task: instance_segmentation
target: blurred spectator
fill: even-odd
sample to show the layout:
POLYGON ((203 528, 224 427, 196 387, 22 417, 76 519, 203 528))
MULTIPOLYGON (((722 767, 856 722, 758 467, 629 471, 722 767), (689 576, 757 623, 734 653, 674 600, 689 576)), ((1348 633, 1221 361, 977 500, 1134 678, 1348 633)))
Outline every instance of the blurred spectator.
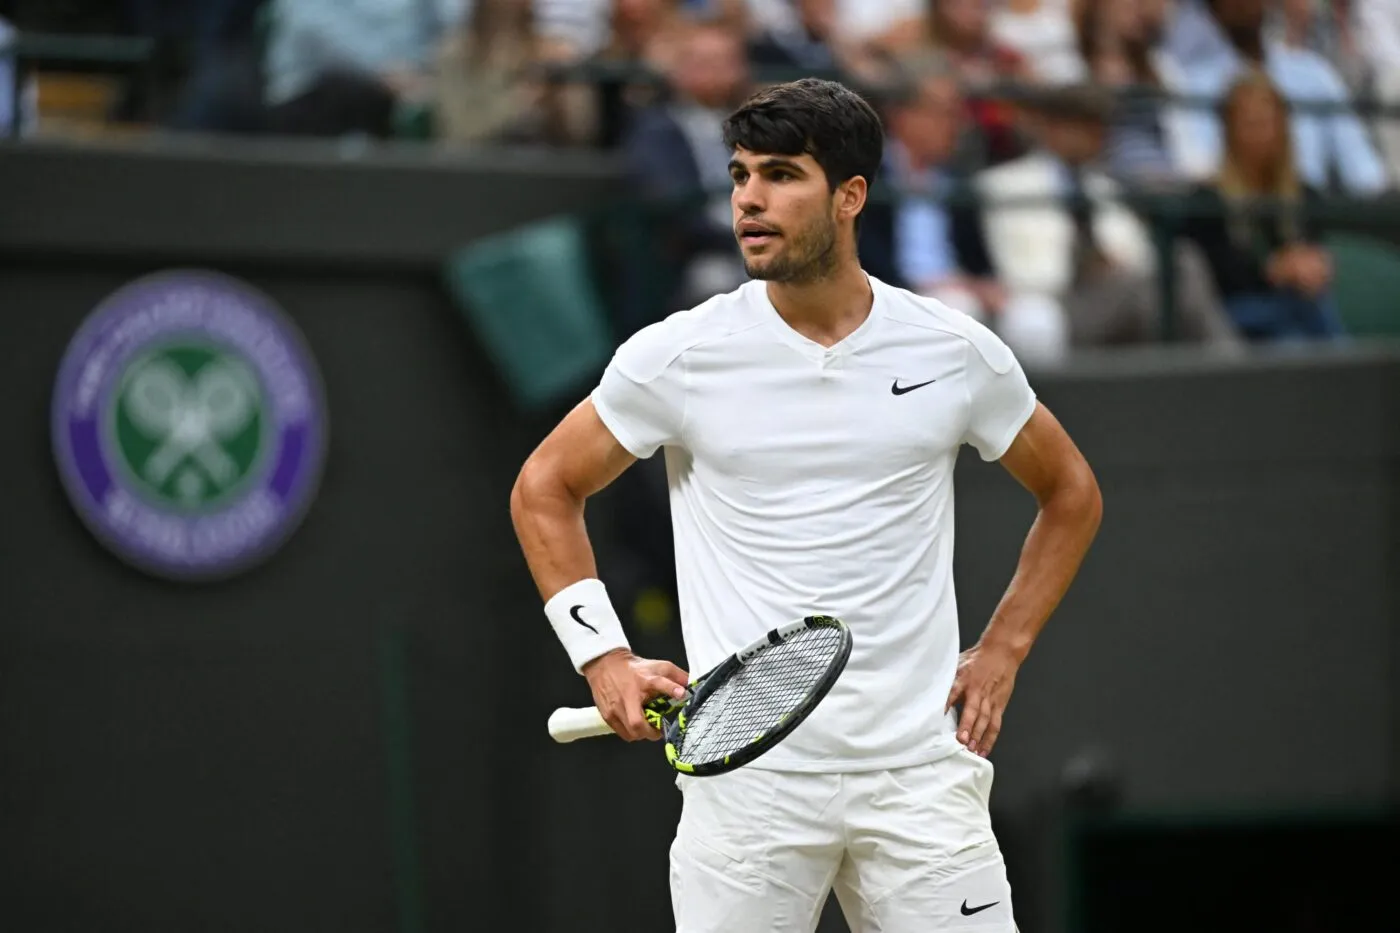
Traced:
MULTIPOLYGON (((986 244, 997 277, 1016 300, 1038 299, 1041 311, 1036 320, 1024 311, 1017 321, 1022 333, 1002 331, 1003 339, 1031 359, 1059 357, 1067 346, 1087 347, 1156 341, 1161 335, 1161 299, 1154 246, 1148 230, 1120 200, 1120 187, 1099 169, 1112 111, 1112 96, 1097 86, 1081 85, 1042 90, 1030 100, 1027 117, 1039 145, 1022 158, 979 173, 977 191, 989 204, 980 212, 986 244), (1042 206, 1019 204, 997 207, 996 200, 1044 200, 1042 206)), ((1174 251, 1175 312, 1181 340, 1233 346, 1239 341, 1222 310, 1205 263, 1194 246, 1182 242, 1174 251)))
POLYGON ((1360 52, 1353 28, 1350 0, 1277 0, 1266 15, 1264 33, 1266 42, 1274 42, 1290 48, 1310 50, 1328 61, 1344 79, 1352 92, 1357 93, 1365 89, 1369 81, 1369 71, 1365 58, 1360 52))
POLYGON ((266 62, 267 129, 289 135, 392 134, 396 109, 401 105, 426 104, 434 95, 431 73, 442 43, 461 23, 465 0, 272 0, 273 17, 266 62))
MULTIPOLYGON (((1400 107, 1400 0, 1353 0, 1354 16, 1354 29, 1361 55, 1370 70, 1373 91, 1377 102, 1388 108, 1400 107)), ((1382 115, 1373 122, 1391 177, 1400 177, 1400 118, 1382 115)))
POLYGON ((542 86, 529 72, 535 61, 535 38, 532 0, 474 0, 465 29, 456 30, 443 47, 436 97, 437 136, 448 142, 512 141, 562 141, 566 135, 562 127, 548 122, 548 115, 541 98, 542 86))
POLYGON ((1086 0, 999 0, 990 17, 990 34, 993 40, 1018 53, 1027 64, 1028 73, 1037 81, 1048 83, 1074 83, 1086 77, 1085 63, 1079 51, 1071 6, 1082 4, 1086 0))
POLYGON ((835 46, 839 36, 836 20, 836 0, 792 0, 793 16, 780 18, 773 22, 758 24, 749 45, 749 60, 757 68, 782 68, 805 69, 815 72, 833 71, 839 68, 835 46))
MULTIPOLYGON (((670 269, 636 268, 636 276, 667 275, 679 284, 673 303, 686 307, 741 284, 745 277, 732 226, 728 162, 732 154, 723 144, 722 125, 726 116, 745 96, 750 85, 742 34, 720 23, 697 23, 684 28, 670 76, 671 97, 636 114, 622 145, 626 164, 643 197, 667 207, 668 216, 677 218, 665 226, 665 257, 670 269)), ((641 325, 656 309, 640 301, 626 311, 625 332, 641 325)))
MULTIPOLYGON (((921 41, 924 35, 924 19, 927 0, 831 0, 833 29, 832 34, 839 37, 841 42, 866 53, 890 54, 899 50, 906 50, 921 41)), ((746 0, 751 26, 757 31, 792 30, 800 18, 798 7, 802 0, 746 0)))
POLYGON ((1185 73, 1200 63, 1216 62, 1232 54, 1230 42, 1211 12, 1208 0, 1166 0, 1164 15, 1165 30, 1163 38, 1163 49, 1185 73))
POLYGON ((1231 317, 1243 333, 1252 340, 1340 335, 1340 320, 1327 291, 1331 278, 1331 260, 1318 242, 1319 234, 1307 210, 1316 193, 1301 181, 1293 156, 1286 101, 1266 75, 1251 71, 1235 83, 1224 101, 1225 155, 1216 183, 1201 188, 1194 197, 1184 233, 1209 257, 1213 275, 1231 317))
MULTIPOLYGON (((249 133, 262 129, 264 114, 262 95, 262 50, 258 33, 258 16, 267 5, 266 0, 212 0, 208 3, 195 5, 199 14, 193 24, 193 43, 190 54, 190 72, 178 94, 169 122, 173 129, 249 133)), ((171 25, 158 26, 159 5, 140 0, 131 4, 130 12, 137 31, 147 34, 158 34, 171 25)))
MULTIPOLYGON (((1219 100, 1236 76, 1251 66, 1262 67, 1292 105, 1319 103, 1333 108, 1326 112, 1301 112, 1292 123, 1293 144, 1299 172, 1306 183, 1320 189, 1330 188, 1331 172, 1336 172, 1345 188, 1353 194, 1373 194, 1386 186, 1386 170, 1363 124, 1350 109, 1348 87, 1332 66, 1315 52, 1266 41, 1263 35, 1265 0, 1212 0, 1211 9, 1232 47, 1218 58, 1199 62, 1191 66, 1186 87, 1191 96, 1219 100)), ((1209 110, 1197 110, 1190 115, 1187 146, 1183 153, 1183 169, 1194 178, 1213 177, 1220 165, 1221 134, 1218 117, 1209 110)))
POLYGON ((1186 111, 1171 104, 1167 98, 1180 92, 1185 79, 1174 61, 1161 48, 1167 5, 1163 0, 1079 0, 1076 27, 1078 45, 1093 81, 1117 90, 1120 103, 1109 131, 1104 160, 1105 170, 1119 180, 1137 184, 1158 184, 1179 177, 1177 163, 1189 125, 1184 119, 1186 111))
POLYGON ((886 3, 854 3, 849 0, 747 0, 753 37, 750 47, 751 62, 758 68, 798 69, 809 74, 838 71, 857 82, 876 84, 888 78, 894 54, 901 48, 921 41, 923 26, 923 0, 896 0, 886 3))
POLYGON ((1017 131, 1016 109, 1011 103, 997 97, 995 85, 1000 82, 1028 80, 1031 76, 1026 63, 1018 52, 995 41, 989 33, 986 0, 930 0, 927 34, 930 45, 948 58, 953 65, 970 96, 972 117, 985 142, 985 158, 991 165, 1014 157, 1026 151, 1024 142, 1017 131))
POLYGON ((901 70, 910 92, 886 106, 888 137, 881 186, 890 196, 871 199, 863 215, 860 252, 863 266, 880 280, 935 298, 978 319, 1003 318, 1007 294, 990 274, 991 266, 972 212, 950 210, 945 202, 967 182, 969 173, 965 158, 960 165, 960 142, 965 140, 966 107, 955 72, 939 55, 931 54, 904 63, 901 70))
MULTIPOLYGON (((551 91, 549 105, 568 126, 570 139, 610 148, 620 144, 629 111, 646 107, 658 99, 660 88, 649 76, 665 76, 673 69, 681 36, 688 21, 680 0, 572 0, 594 11, 600 18, 602 41, 592 48, 551 41, 545 60, 601 66, 604 72, 551 91), (643 69, 642 75, 628 72, 637 68, 643 69)), ((536 0, 537 8, 561 7, 571 0, 536 0)), ((552 27, 545 32, 558 36, 561 30, 552 27)))
MULTIPOLYGON (((38 108, 37 83, 32 77, 25 79, 19 74, 13 58, 0 54, 0 129, 0 135, 9 135, 17 131, 17 135, 27 135, 33 132, 37 125, 38 108)), ((16 31, 6 19, 0 16, 0 49, 16 39, 16 31)))

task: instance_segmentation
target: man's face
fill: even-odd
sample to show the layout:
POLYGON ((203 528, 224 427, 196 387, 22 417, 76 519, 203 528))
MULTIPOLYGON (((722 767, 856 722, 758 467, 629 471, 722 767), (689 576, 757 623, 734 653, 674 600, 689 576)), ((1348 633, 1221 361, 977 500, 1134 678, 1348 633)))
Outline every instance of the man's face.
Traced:
POLYGON ((835 267, 838 227, 836 208, 838 196, 830 190, 824 171, 811 155, 790 156, 756 153, 740 148, 736 150, 730 164, 734 228, 747 274, 754 279, 779 282, 807 282, 821 278, 835 267))
POLYGON ((747 68, 742 45, 738 37, 722 28, 711 26, 695 27, 684 39, 680 47, 673 80, 676 87, 683 95, 703 106, 717 108, 726 106, 733 102, 747 79, 747 68))
POLYGON ((963 123, 964 103, 956 81, 952 77, 929 79, 920 87, 917 98, 898 111, 892 126, 898 139, 912 158, 926 165, 936 166, 945 163, 954 153, 963 123))

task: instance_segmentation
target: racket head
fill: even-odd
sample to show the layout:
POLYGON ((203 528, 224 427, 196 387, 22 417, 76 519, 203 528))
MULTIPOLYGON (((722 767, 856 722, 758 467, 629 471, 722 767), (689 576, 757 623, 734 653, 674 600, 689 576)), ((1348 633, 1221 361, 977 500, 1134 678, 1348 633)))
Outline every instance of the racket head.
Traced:
POLYGON ((832 616, 813 615, 773 630, 727 659, 693 684, 689 695, 681 701, 658 700, 647 713, 662 732, 668 764, 679 773, 697 777, 721 774, 749 764, 783 740, 808 717, 833 686, 848 663, 853 641, 847 625, 832 616))

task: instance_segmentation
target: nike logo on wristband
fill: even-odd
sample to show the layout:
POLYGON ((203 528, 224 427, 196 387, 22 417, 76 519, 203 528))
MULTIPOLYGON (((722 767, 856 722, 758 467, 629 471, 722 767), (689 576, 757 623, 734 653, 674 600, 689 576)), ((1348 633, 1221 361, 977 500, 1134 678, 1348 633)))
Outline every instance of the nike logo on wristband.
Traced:
POLYGON ((579 611, 584 607, 580 604, 571 607, 569 611, 570 616, 580 625, 587 628, 595 634, 599 634, 597 629, 579 616, 579 611))

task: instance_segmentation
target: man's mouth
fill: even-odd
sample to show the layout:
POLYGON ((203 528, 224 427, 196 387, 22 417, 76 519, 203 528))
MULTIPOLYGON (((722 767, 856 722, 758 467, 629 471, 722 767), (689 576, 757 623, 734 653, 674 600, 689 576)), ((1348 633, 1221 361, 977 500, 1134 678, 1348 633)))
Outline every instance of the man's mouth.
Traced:
POLYGON ((750 222, 743 222, 738 227, 738 233, 741 243, 748 245, 759 245, 768 243, 778 238, 780 234, 772 228, 763 225, 750 222))

